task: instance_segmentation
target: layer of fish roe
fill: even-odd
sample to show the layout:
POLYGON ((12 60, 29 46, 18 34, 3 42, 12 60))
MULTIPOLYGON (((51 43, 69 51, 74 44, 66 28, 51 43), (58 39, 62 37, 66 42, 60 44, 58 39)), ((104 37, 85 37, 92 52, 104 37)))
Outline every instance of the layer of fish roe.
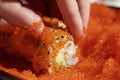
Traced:
MULTIPOLYGON (((0 69, 4 70, 3 67, 5 68, 7 68, 7 72, 12 73, 19 72, 15 74, 18 75, 16 74, 25 76, 29 77, 25 79, 30 80, 119 80, 120 78, 120 10, 118 9, 113 8, 109 8, 103 5, 99 4, 92 4, 91 9, 91 14, 87 33, 85 38, 81 39, 79 47, 81 50, 80 59, 77 65, 72 68, 68 69, 63 69, 58 72, 50 74, 47 74, 35 76, 34 72, 32 75, 32 71, 33 70, 29 71, 25 69, 21 71, 20 70, 19 68, 16 68, 18 71, 11 69, 15 67, 4 67, 5 66, 4 64, 8 62, 1 58, 0 59, 2 59, 0 62, 2 63, 0 69), (26 71, 25 75, 24 72, 24 71, 26 71)), ((26 65, 20 65, 23 67, 26 65)), ((10 65, 12 64, 7 64, 10 65)))
POLYGON ((70 33, 69 34, 65 28, 65 24, 61 21, 55 18, 48 18, 46 17, 44 21, 43 19, 44 23, 46 21, 44 30, 40 33, 39 30, 41 24, 39 23, 41 22, 34 23, 32 24, 21 28, 19 27, 8 26, 0 27, 0 48, 4 49, 7 53, 23 57, 24 58, 31 62, 34 70, 37 73, 35 74, 48 73, 48 72, 50 73, 58 71, 62 68, 70 68, 70 67, 75 65, 78 61, 78 57, 77 54, 78 48, 74 41, 73 37, 70 33), (52 24, 50 25, 46 26, 48 25, 46 24, 52 24), (52 22, 50 21, 47 20, 52 20, 52 22))

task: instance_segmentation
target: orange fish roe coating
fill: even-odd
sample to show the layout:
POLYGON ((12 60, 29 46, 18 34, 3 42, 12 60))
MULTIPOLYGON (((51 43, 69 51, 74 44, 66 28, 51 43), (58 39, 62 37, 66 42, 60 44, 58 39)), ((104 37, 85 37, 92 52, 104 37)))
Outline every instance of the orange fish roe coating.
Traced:
MULTIPOLYGON (((21 73, 25 70, 21 71, 17 68, 15 69, 18 69, 19 73, 15 74, 26 76, 27 76, 26 80, 30 80, 28 78, 31 76, 33 76, 33 78, 29 78, 32 80, 119 80, 120 78, 120 10, 118 9, 106 7, 106 6, 98 4, 93 4, 91 7, 91 12, 90 19, 86 36, 82 39, 80 41, 79 50, 80 48, 79 61, 74 67, 65 69, 61 69, 60 71, 54 73, 48 74, 41 74, 35 77, 34 77, 34 73, 32 74, 30 74, 30 72, 26 70, 27 73, 25 74, 21 73)), ((5 67, 9 72, 14 73, 15 70, 10 67, 8 69, 8 67, 5 67), (10 68, 11 68, 11 70, 9 69, 10 68)), ((1 61, 5 61, 1 65, 1 67, 4 63, 7 63, 8 62, 4 60, 0 60, 0 62, 1 64, 1 61)), ((2 69, 3 71, 3 68, 0 67, 0 71, 2 69)), ((10 65, 9 63, 8 65, 10 65)))
MULTIPOLYGON (((37 74, 42 73, 50 72, 54 72, 60 70, 63 66, 65 67, 69 67, 76 64, 78 60, 76 53, 77 53, 77 48, 71 35, 65 30, 56 25, 55 24, 54 28, 48 27, 46 26, 41 34, 40 32, 39 34, 39 30, 38 30, 41 24, 39 24, 39 22, 28 26, 25 26, 25 28, 13 27, 1 27, 0 30, 1 34, 0 34, 3 38, 3 40, 1 37, 0 41, 3 45, 0 46, 0 47, 4 49, 9 53, 26 58, 28 60, 33 63, 32 64, 34 69, 37 74), (70 52, 67 50, 66 49, 70 49, 69 48, 71 49, 70 52), (8 30, 7 33, 4 29, 8 30), (61 52, 62 47, 63 49, 62 51, 61 52), (72 57, 74 58, 76 59, 72 59, 72 57), (5 36, 7 38, 4 38, 5 36), (73 61, 73 62, 70 61, 74 60, 73 61), (73 48, 70 47, 72 46, 73 48), (68 55, 71 54, 73 55, 68 55), (58 27, 60 28, 57 28, 58 27), (13 28, 15 29, 12 29, 13 28), (64 49, 65 48, 65 51, 64 49), (59 59, 61 60, 58 60, 59 59)), ((56 18, 54 21, 58 22, 58 20, 56 18)))

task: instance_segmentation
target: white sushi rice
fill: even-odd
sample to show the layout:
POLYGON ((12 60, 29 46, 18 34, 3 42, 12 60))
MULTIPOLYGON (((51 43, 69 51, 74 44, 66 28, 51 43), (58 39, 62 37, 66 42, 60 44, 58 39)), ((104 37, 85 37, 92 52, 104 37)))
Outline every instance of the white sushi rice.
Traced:
POLYGON ((63 67, 61 66, 69 67, 75 65, 78 61, 78 57, 75 57, 76 53, 76 48, 77 48, 74 43, 73 41, 69 41, 63 46, 65 47, 59 50, 61 51, 59 51, 57 56, 56 57, 56 62, 59 66, 63 67))

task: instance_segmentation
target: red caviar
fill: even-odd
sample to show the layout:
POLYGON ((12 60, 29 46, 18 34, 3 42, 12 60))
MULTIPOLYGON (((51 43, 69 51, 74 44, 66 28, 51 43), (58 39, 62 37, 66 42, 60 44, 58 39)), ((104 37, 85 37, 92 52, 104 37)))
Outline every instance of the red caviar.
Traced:
MULTIPOLYGON (((14 73, 14 71, 16 75, 22 75, 26 77, 26 80, 30 80, 28 79, 35 80, 75 80, 119 80, 120 78, 120 11, 119 9, 109 8, 103 5, 95 4, 94 3, 91 7, 91 13, 88 29, 86 36, 79 42, 81 43, 79 47, 80 51, 79 56, 80 54, 79 62, 77 65, 69 69, 63 69, 58 72, 54 73, 41 75, 35 76, 34 71, 32 74, 32 70, 30 71, 26 69, 20 70, 21 69, 17 68, 16 67, 17 71, 13 69, 16 66, 12 67, 6 67, 4 64, 8 63, 9 61, 8 62, 0 56, 1 57, 0 64, 1 65, 0 69, 4 70, 3 67, 6 68, 8 73, 14 73)), ((24 67, 26 65, 21 65, 21 67, 24 67)), ((7 65, 12 65, 10 64, 9 64, 7 65)))

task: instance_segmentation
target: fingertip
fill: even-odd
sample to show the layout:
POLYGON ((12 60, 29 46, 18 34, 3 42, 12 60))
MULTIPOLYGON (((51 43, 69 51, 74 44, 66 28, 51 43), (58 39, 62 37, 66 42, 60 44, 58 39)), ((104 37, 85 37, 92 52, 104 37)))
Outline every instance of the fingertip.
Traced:
POLYGON ((35 22, 40 22, 41 23, 39 29, 40 34, 43 30, 45 26, 40 16, 36 14, 34 14, 33 18, 31 20, 28 24, 37 23, 35 22))
POLYGON ((21 7, 23 8, 19 9, 19 14, 15 16, 18 16, 16 17, 20 19, 18 20, 24 21, 26 25, 27 25, 41 21, 41 17, 31 10, 25 7, 21 7))
POLYGON ((80 15, 74 14, 76 15, 70 16, 64 16, 63 18, 68 27, 69 31, 71 32, 73 36, 79 36, 79 37, 83 36, 83 25, 80 15))
POLYGON ((39 15, 35 14, 34 15, 36 16, 33 16, 33 22, 36 22, 41 21, 41 17, 39 15))
POLYGON ((32 19, 30 23, 42 22, 41 23, 39 29, 40 34, 43 30, 45 26, 40 16, 36 14, 35 15, 32 19))
POLYGON ((83 22, 83 26, 86 30, 88 26, 88 21, 84 24, 83 22))
POLYGON ((77 0, 63 0, 61 3, 61 0, 57 0, 57 3, 60 10, 62 14, 64 20, 67 25, 69 30, 72 34, 73 36, 77 36, 81 37, 83 34, 82 29, 83 31, 83 24, 81 16, 79 10, 77 2, 77 0))
POLYGON ((10 23, 10 24, 15 26, 24 27, 28 25, 30 25, 34 23, 41 22, 41 24, 39 26, 38 31, 41 33, 43 31, 44 27, 44 25, 42 21, 40 16, 38 15, 33 11, 32 10, 25 7, 21 6, 22 5, 18 2, 11 1, 10 3, 6 1, 6 2, 0 4, 0 10, 1 10, 0 14, 1 18, 3 18, 5 21, 0 21, 1 22, 0 25, 1 26, 3 26, 7 24, 6 22, 10 23))
POLYGON ((68 28, 71 34, 76 37, 82 37, 83 36, 83 25, 82 22, 76 21, 76 20, 75 21, 77 22, 71 21, 71 22, 69 21, 68 23, 66 23, 68 25, 68 28), (70 22, 70 23, 69 23, 70 22))
POLYGON ((87 30, 89 19, 89 14, 86 14, 87 17, 83 16, 82 21, 83 25, 87 30))

